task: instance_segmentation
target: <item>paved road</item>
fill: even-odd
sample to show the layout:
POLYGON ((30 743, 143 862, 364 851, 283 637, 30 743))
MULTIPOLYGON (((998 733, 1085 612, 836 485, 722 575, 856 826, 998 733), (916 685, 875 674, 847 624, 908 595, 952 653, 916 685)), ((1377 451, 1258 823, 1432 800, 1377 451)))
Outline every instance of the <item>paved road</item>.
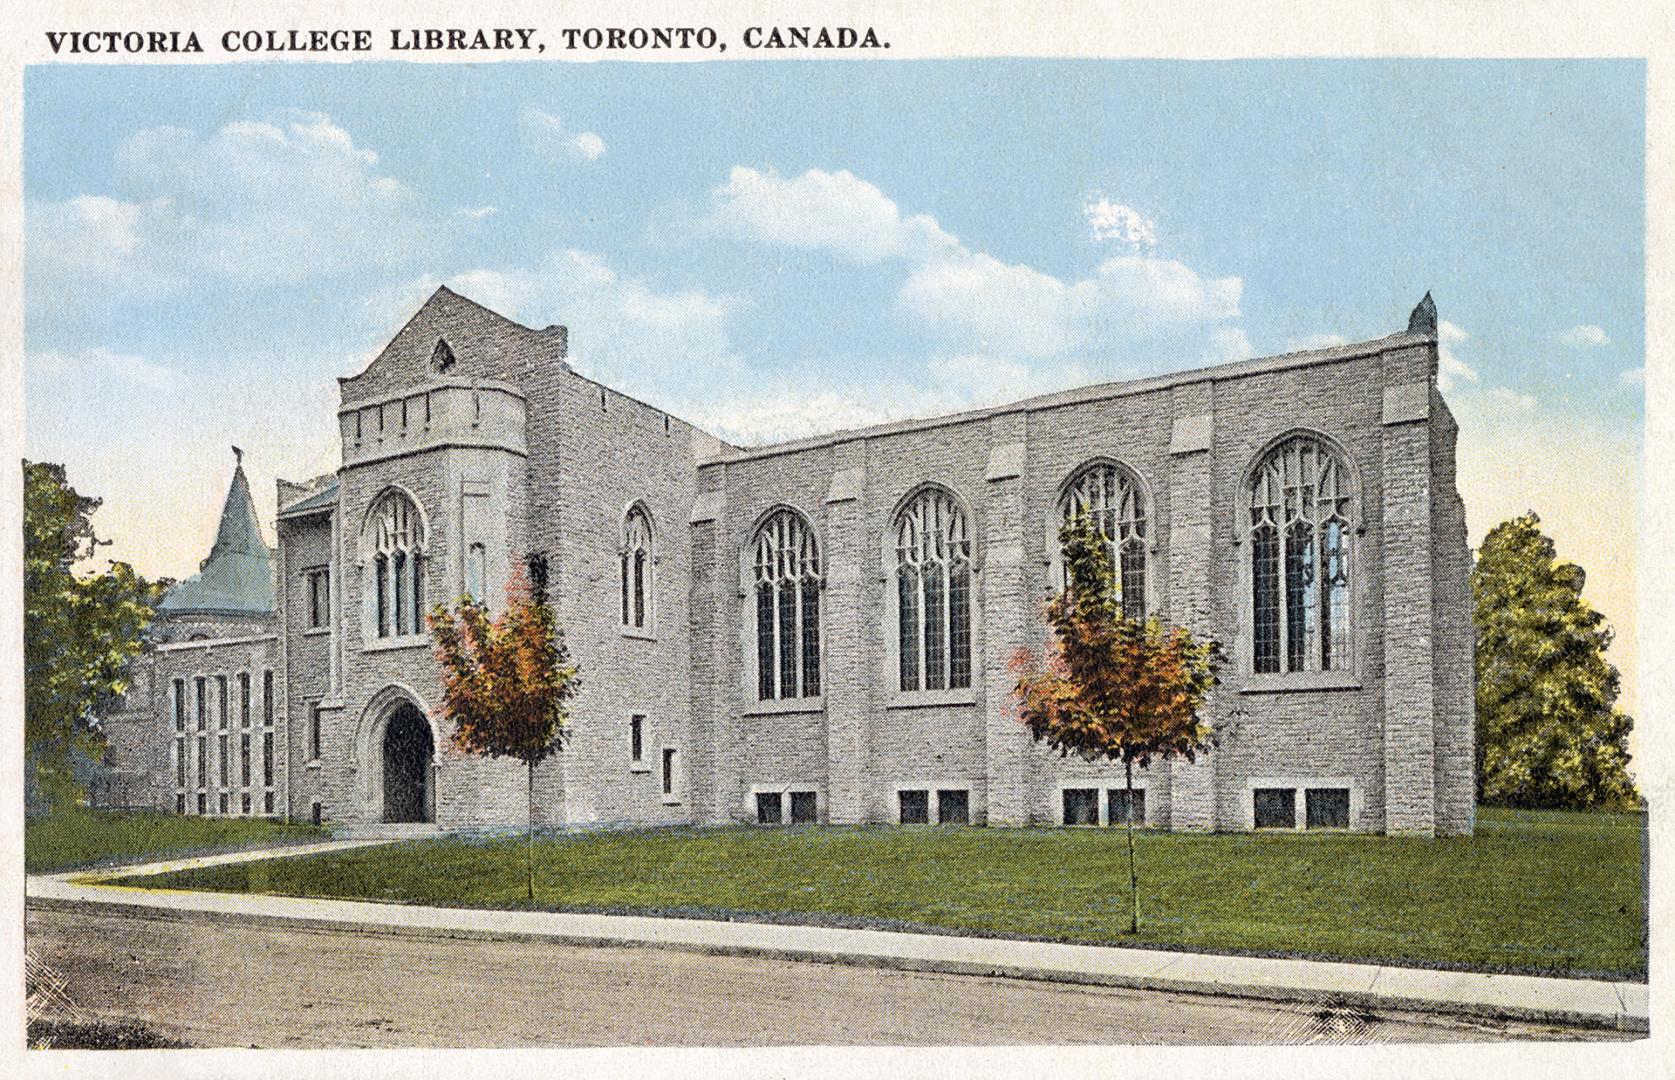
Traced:
POLYGON ((65 996, 88 1018, 141 1022, 187 1045, 258 1047, 1028 1044, 1052 1040, 1094 1043, 1437 1042, 1610 1036, 1521 1025, 1479 1025, 1414 1015, 1359 1016, 1318 1009, 1161 993, 695 954, 642 948, 592 948, 540 943, 423 939, 289 928, 258 921, 201 921, 117 913, 30 909, 26 921, 28 955, 63 978, 65 996))

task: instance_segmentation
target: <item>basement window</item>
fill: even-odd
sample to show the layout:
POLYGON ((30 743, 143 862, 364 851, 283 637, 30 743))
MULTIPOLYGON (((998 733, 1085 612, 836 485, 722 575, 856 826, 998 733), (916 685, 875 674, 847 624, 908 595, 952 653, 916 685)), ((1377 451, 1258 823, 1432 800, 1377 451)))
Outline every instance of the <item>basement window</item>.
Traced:
POLYGON ((1254 805, 1254 824, 1257 829, 1294 829, 1296 825, 1296 788, 1256 788, 1253 793, 1254 805))
MULTIPOLYGON (((1130 820, 1130 793, 1126 787, 1107 790, 1107 823, 1113 826, 1126 826, 1130 820)), ((1144 789, 1137 788, 1132 791, 1132 805, 1133 825, 1144 826, 1146 819, 1146 793, 1144 789)))
POLYGON ((764 792, 756 794, 757 823, 763 825, 777 825, 783 823, 783 795, 779 792, 764 792))
POLYGON ((901 824, 929 824, 929 791, 921 788, 916 790, 903 790, 898 793, 899 805, 899 820, 901 824))
POLYGON ((1063 809, 1063 824, 1067 826, 1095 826, 1099 824, 1098 790, 1094 788, 1067 788, 1062 791, 1063 809))
POLYGON ((1307 828, 1347 829, 1350 825, 1350 794, 1348 788, 1308 788, 1305 794, 1305 819, 1307 828))
POLYGON ((937 820, 939 824, 970 824, 970 804, 969 791, 964 789, 938 789, 937 794, 937 820))

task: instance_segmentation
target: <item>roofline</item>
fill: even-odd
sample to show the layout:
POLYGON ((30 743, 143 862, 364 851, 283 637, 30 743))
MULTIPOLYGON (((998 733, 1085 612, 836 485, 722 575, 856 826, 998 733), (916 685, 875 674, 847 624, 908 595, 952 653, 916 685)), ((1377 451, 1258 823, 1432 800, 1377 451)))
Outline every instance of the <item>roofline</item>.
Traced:
POLYGON ((361 370, 353 375, 336 377, 339 386, 356 381, 364 375, 390 347, 391 343, 406 330, 440 293, 444 293, 463 301, 526 333, 541 335, 544 331, 525 325, 477 301, 441 284, 419 304, 410 316, 385 342, 361 370))
POLYGON ((834 446, 852 441, 925 430, 995 417, 1113 399, 1161 390, 1189 383, 1224 380, 1357 359, 1407 347, 1437 344, 1435 333, 1403 331, 1377 339, 1199 367, 1140 379, 1108 382, 1047 393, 1009 403, 931 417, 906 419, 753 447, 740 448, 701 460, 697 465, 702 468, 834 446))
POLYGON ((195 648, 209 648, 217 646, 241 645, 276 640, 279 636, 277 632, 233 638, 207 638, 184 641, 159 643, 153 646, 154 650, 159 652, 172 651, 183 651, 195 648))

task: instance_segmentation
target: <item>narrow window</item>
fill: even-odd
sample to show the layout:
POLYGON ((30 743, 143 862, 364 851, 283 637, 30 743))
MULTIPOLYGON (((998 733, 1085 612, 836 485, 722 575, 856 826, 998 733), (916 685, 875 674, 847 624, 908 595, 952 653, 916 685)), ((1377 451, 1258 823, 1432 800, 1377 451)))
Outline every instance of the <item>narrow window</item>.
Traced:
POLYGON ((241 737, 240 752, 240 787, 249 787, 251 782, 251 737, 249 733, 242 733, 241 737))
POLYGON ((223 790, 218 797, 218 813, 225 817, 229 812, 229 794, 223 790))
POLYGON ((389 622, 387 596, 388 580, 388 559, 382 552, 374 557, 374 564, 376 619, 376 633, 380 638, 389 636, 389 622))
POLYGON ((1247 492, 1250 510, 1253 670, 1258 673, 1346 670, 1352 666, 1350 585, 1351 549, 1351 498, 1343 462, 1322 440, 1300 434, 1282 442, 1256 465, 1247 492))
POLYGON ((1135 826, 1144 826, 1146 818, 1146 794, 1144 789, 1134 789, 1131 808, 1128 788, 1116 788, 1107 790, 1107 821, 1111 826, 1128 825, 1131 813, 1135 826))
POLYGON ((1305 822, 1307 828, 1348 829, 1350 824, 1349 788, 1310 788, 1305 790, 1305 822))
POLYGON ((631 763, 635 765, 641 764, 643 760, 645 716, 641 715, 632 715, 630 722, 631 763))
POLYGON ((899 809, 899 820, 901 824, 929 824, 929 791, 921 789, 916 790, 903 790, 898 793, 899 809))
POLYGON ((309 629, 325 628, 330 622, 329 605, 329 568, 316 568, 306 572, 307 580, 308 611, 309 629))
MULTIPOLYGON (((1146 570, 1148 524, 1146 500, 1137 478, 1127 467, 1098 461, 1081 469, 1066 486, 1059 505, 1061 520, 1067 522, 1078 516, 1086 516, 1106 543, 1124 614, 1133 619, 1143 619, 1147 613, 1146 570)), ((1060 586, 1067 581, 1061 568, 1060 586)))
POLYGON ((321 724, 319 703, 311 701, 308 706, 308 744, 310 760, 321 760, 321 724))
POLYGON ((252 809, 252 800, 250 792, 244 792, 241 796, 241 813, 246 816, 250 816, 252 809))
POLYGON ((187 745, 183 736, 175 740, 174 750, 176 781, 177 788, 184 789, 187 785, 187 745))
POLYGON ((250 727, 252 718, 251 679, 249 671, 239 672, 240 710, 241 726, 246 728, 250 727))
POLYGON ((205 730, 207 709, 206 677, 200 675, 194 679, 195 687, 195 702, 196 730, 201 731, 205 730))
POLYGON ((756 794, 757 824, 774 825, 781 824, 783 819, 783 803, 782 794, 778 792, 762 792, 756 794))
POLYGON ((263 676, 263 726, 271 727, 274 722, 275 703, 274 692, 274 673, 270 670, 266 670, 263 676))
POLYGON ((322 804, 318 801, 314 801, 311 805, 311 821, 313 825, 318 826, 322 824, 322 804))
POLYGON ((272 787, 274 783, 273 752, 274 748, 274 733, 266 730, 263 734, 262 751, 262 774, 264 787, 272 787))
POLYGON ((969 578, 972 553, 967 517, 951 494, 939 488, 925 488, 904 507, 895 521, 898 636, 900 690, 966 689, 971 683, 969 578))
POLYGON ((176 731, 184 731, 186 726, 186 697, 184 680, 178 678, 173 680, 173 706, 175 727, 176 731))
POLYGON ((486 545, 480 542, 474 542, 468 547, 466 574, 466 592, 479 603, 486 603, 486 545))
POLYGON ((938 824, 970 824, 969 792, 963 789, 939 789, 937 793, 938 824))
POLYGON ((820 609, 821 567, 817 542, 804 517, 787 507, 774 511, 761 525, 753 539, 756 598, 756 626, 759 699, 813 697, 821 693, 821 652, 820 609))
POLYGON ((676 749, 672 748, 665 748, 662 753, 662 793, 666 796, 672 796, 674 792, 676 749))
POLYGON ((416 552, 411 556, 412 584, 412 628, 414 633, 419 634, 425 632, 425 589, 424 566, 425 560, 422 554, 416 552))
POLYGON ((1067 788, 1062 791, 1063 811, 1063 824, 1070 826, 1097 825, 1099 821, 1097 790, 1092 788, 1067 788))
POLYGON ((207 737, 199 736, 197 742, 195 785, 200 789, 208 788, 207 756, 207 737))
POLYGON ((816 791, 795 791, 790 793, 790 824, 812 824, 818 821, 818 801, 816 791))
POLYGON ((1292 829, 1296 827, 1296 791, 1292 788, 1258 788, 1253 791, 1254 807, 1254 824, 1257 829, 1292 829))
POLYGON ((221 734, 218 739, 218 787, 225 788, 229 786, 229 772, 230 742, 228 734, 221 734))
POLYGON ((263 797, 263 813, 270 815, 274 813, 274 791, 265 791, 263 797))
POLYGON ((177 793, 175 803, 176 813, 179 815, 185 815, 186 811, 186 797, 184 793, 177 793))
POLYGON ((625 628, 644 629, 648 626, 651 606, 650 597, 654 584, 654 538, 650 517, 641 505, 637 504, 628 511, 623 528, 623 540, 620 556, 622 603, 622 624, 625 628))
POLYGON ((197 795, 197 815, 202 816, 207 815, 207 794, 201 791, 197 795))
POLYGON ((405 551, 397 551, 393 556, 391 562, 391 575, 393 579, 393 603, 395 611, 395 623, 394 632, 396 636, 404 636, 408 633, 407 610, 408 580, 405 551))
POLYGON ((217 692, 218 727, 223 730, 228 728, 230 720, 228 707, 229 701, 229 693, 228 680, 225 675, 216 675, 217 692))

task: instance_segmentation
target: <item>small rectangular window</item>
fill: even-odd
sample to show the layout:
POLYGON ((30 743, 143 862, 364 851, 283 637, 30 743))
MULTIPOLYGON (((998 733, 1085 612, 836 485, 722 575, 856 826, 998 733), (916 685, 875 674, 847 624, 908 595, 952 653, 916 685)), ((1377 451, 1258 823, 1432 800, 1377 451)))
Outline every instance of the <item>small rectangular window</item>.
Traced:
POLYGON ((962 789, 939 789, 937 793, 938 819, 939 824, 970 824, 969 791, 962 789))
POLYGON ((899 819, 901 824, 927 824, 929 820, 929 794, 928 790, 903 790, 898 793, 899 803, 899 819))
POLYGON ((202 816, 207 815, 207 797, 205 792, 199 792, 197 795, 197 815, 202 816))
POLYGON ((218 787, 225 788, 229 786, 230 745, 229 744, 229 735, 223 734, 218 738, 218 787))
POLYGON ((1305 790, 1305 821, 1308 828, 1348 829, 1350 823, 1349 788, 1310 788, 1305 790))
POLYGON ((186 741, 183 736, 175 740, 176 787, 183 789, 187 786, 187 752, 186 741))
POLYGON ((321 731, 320 710, 317 702, 309 702, 308 707, 308 744, 310 760, 319 760, 321 756, 321 731))
POLYGON ((757 824, 769 825, 780 824, 783 819, 783 800, 780 792, 763 792, 756 795, 757 824))
POLYGON ((228 814, 229 810, 229 796, 227 792, 221 792, 218 799, 218 813, 224 816, 228 814))
MULTIPOLYGON (((1107 790, 1107 822, 1113 826, 1126 826, 1129 822, 1129 792, 1126 787, 1107 790)), ((1144 826, 1146 819, 1146 791, 1137 787, 1133 792, 1133 825, 1144 826)))
POLYGON ((319 567, 305 571, 306 583, 305 591, 308 605, 308 628, 313 629, 326 628, 330 622, 330 577, 329 568, 319 567))
POLYGON ((200 731, 205 730, 207 721, 207 684, 205 676, 199 676, 194 679, 196 728, 200 731))
POLYGON ((264 671, 263 682, 263 726, 272 727, 274 720, 275 705, 274 688, 274 675, 272 670, 264 671))
POLYGON ((263 804, 263 812, 266 814, 274 814, 274 792, 268 791, 264 793, 263 804))
POLYGON ((207 738, 200 735, 197 740, 196 767, 195 779, 197 788, 207 788, 207 738))
POLYGON ((662 755, 662 793, 666 796, 673 796, 674 790, 676 750, 672 748, 664 748, 662 755))
POLYGON ((311 807, 311 823, 317 826, 322 823, 322 804, 318 801, 314 801, 311 807))
POLYGON ((1063 809, 1063 824, 1068 826, 1079 825, 1097 825, 1099 821, 1098 806, 1098 791, 1093 788, 1067 788, 1062 791, 1063 809))
POLYGON ((816 823, 818 819, 818 803, 816 791, 795 791, 790 793, 790 820, 792 824, 809 824, 816 823))
POLYGON ((241 735, 240 752, 240 787, 248 787, 251 782, 251 738, 249 733, 245 733, 241 735))
POLYGON ((274 744, 273 733, 269 731, 263 733, 262 752, 263 758, 262 767, 263 787, 272 787, 274 782, 273 757, 274 744))
POLYGON ((1254 824, 1257 829, 1274 828, 1293 829, 1296 825, 1295 788, 1256 788, 1253 793, 1254 805, 1254 824))
POLYGON ((176 794, 175 808, 178 815, 184 815, 186 812, 186 797, 184 793, 176 794))
POLYGON ((644 739, 644 727, 645 717, 641 715, 633 715, 630 722, 631 763, 637 765, 643 763, 644 739))
POLYGON ((241 726, 248 728, 251 723, 251 681, 249 672, 239 672, 241 726))
POLYGON ((184 731, 186 726, 186 697, 184 679, 173 679, 173 688, 174 700, 173 704, 175 727, 177 731, 184 731))
POLYGON ((250 793, 246 792, 241 795, 241 813, 247 816, 251 814, 252 810, 252 799, 250 793))
POLYGON ((229 713, 228 709, 229 699, 228 678, 224 675, 216 675, 217 690, 218 727, 225 730, 229 725, 229 713))

